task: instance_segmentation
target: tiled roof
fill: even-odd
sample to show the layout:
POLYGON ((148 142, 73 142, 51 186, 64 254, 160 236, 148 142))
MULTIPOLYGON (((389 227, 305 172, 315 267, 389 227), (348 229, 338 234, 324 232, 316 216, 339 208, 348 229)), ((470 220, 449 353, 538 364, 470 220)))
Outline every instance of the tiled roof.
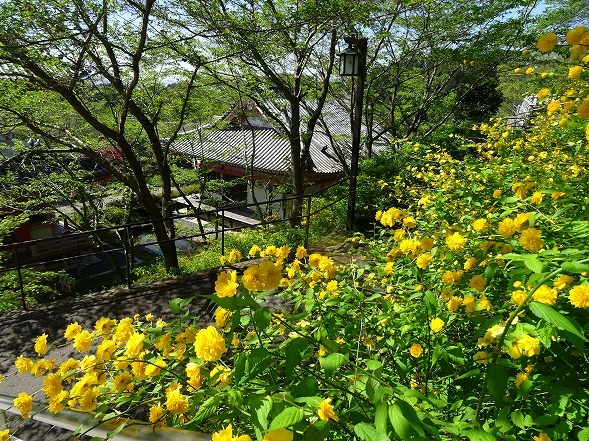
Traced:
MULTIPOLYGON (((214 161, 238 167, 252 166, 253 169, 283 174, 287 174, 290 169, 290 144, 288 138, 272 128, 229 128, 208 131, 202 134, 202 143, 198 135, 192 133, 181 137, 171 146, 172 150, 209 161, 214 161)), ((310 154, 311 160, 305 170, 318 173, 336 173, 343 169, 334 155, 327 154, 331 148, 323 149, 323 145, 313 142, 310 148, 310 154)))
MULTIPOLYGON (((270 125, 254 127, 245 123, 242 127, 216 128, 212 127, 204 130, 200 136, 194 132, 180 136, 170 148, 174 151, 201 159, 238 167, 251 167, 256 170, 285 174, 290 171, 290 144, 288 138, 270 125)), ((329 134, 333 137, 346 162, 350 162, 351 134, 349 115, 343 107, 335 103, 327 103, 323 112, 323 122, 318 123, 311 142, 309 159, 304 166, 304 171, 318 173, 338 173, 343 171, 343 166, 336 153, 324 128, 323 123, 328 127, 329 134)), ((372 148, 376 152, 387 147, 385 142, 372 148)))

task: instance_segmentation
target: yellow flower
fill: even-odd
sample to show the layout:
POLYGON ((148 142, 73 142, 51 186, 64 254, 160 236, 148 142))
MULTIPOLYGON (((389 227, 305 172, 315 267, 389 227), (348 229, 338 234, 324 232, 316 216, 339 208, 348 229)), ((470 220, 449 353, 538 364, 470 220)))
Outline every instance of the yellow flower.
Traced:
POLYGON ((189 402, 187 397, 181 393, 181 387, 176 387, 166 393, 166 401, 165 405, 168 410, 174 413, 181 414, 187 412, 189 408, 189 402))
POLYGON ((55 373, 51 373, 45 377, 43 381, 43 385, 42 389, 48 398, 52 398, 58 394, 62 391, 62 383, 61 376, 55 373))
POLYGON ((215 319, 215 323, 218 328, 223 328, 225 325, 228 319, 231 315, 231 311, 221 307, 218 307, 214 315, 215 319))
POLYGON ((547 88, 543 88, 537 93, 537 97, 538 99, 542 99, 546 97, 550 91, 551 90, 547 88))
POLYGON ((303 246, 299 246, 296 251, 296 259, 302 259, 307 256, 307 251, 303 246))
POLYGON ((442 319, 436 317, 430 321, 430 329, 435 333, 437 333, 441 331, 442 330, 445 323, 444 322, 442 319))
POLYGON ((442 279, 443 282, 450 285, 458 283, 458 281, 462 278, 463 274, 463 270, 459 270, 457 271, 447 271, 443 274, 442 279))
POLYGON ((543 433, 539 433, 539 435, 533 437, 533 441, 552 441, 551 439, 546 433, 542 432, 543 433))
POLYGON ((84 352, 88 350, 92 342, 92 337, 89 331, 85 330, 81 330, 78 334, 75 335, 74 340, 73 347, 80 352, 84 352))
POLYGON ((517 339, 510 349, 509 352, 512 357, 516 359, 523 355, 530 357, 534 355, 538 355, 540 351, 539 339, 529 336, 528 334, 524 334, 521 338, 517 339))
POLYGON ((236 271, 224 271, 219 274, 217 279, 215 283, 215 291, 219 297, 231 297, 235 296, 236 292, 239 285, 237 282, 237 275, 236 271))
POLYGON ((399 229, 394 232, 393 237, 395 241, 400 242, 403 238, 405 235, 405 230, 401 229, 399 229))
POLYGON ((38 336, 35 342, 34 349, 39 355, 45 355, 47 351, 47 333, 46 335, 45 333, 40 336, 38 336))
POLYGON ((568 78, 572 79, 576 79, 580 77, 580 76, 583 71, 583 68, 584 67, 576 65, 578 66, 573 66, 569 68, 568 78))
POLYGON ((548 115, 551 115, 557 112, 561 109, 561 103, 558 101, 551 101, 547 106, 547 111, 548 115))
POLYGON ((98 394, 98 388, 92 388, 88 390, 80 397, 79 402, 82 411, 86 412, 90 412, 94 411, 97 407, 98 403, 97 404, 98 394))
POLYGON ((475 275, 470 279, 469 286, 478 291, 482 291, 485 287, 486 286, 486 282, 484 278, 480 275, 475 275))
POLYGON ((235 263, 241 260, 242 259, 242 255, 240 251, 236 249, 232 249, 230 252, 228 259, 228 262, 231 264, 235 263))
POLYGON ((325 289, 329 292, 332 293, 337 291, 338 287, 338 283, 336 280, 332 280, 328 282, 325 289))
POLYGON ((212 434, 211 441, 251 441, 250 435, 233 436, 232 426, 230 423, 226 428, 212 434))
POLYGON ((9 429, 3 429, 5 430, 0 430, 0 441, 9 441, 10 434, 9 433, 9 429))
POLYGON ((285 246, 282 246, 276 250, 276 257, 278 258, 282 258, 284 259, 288 257, 290 253, 290 247, 287 246, 287 245, 283 245, 285 246))
POLYGON ((145 374, 149 377, 154 377, 158 375, 161 371, 161 370, 167 368, 167 364, 163 359, 159 359, 155 361, 150 363, 145 366, 145 374))
POLYGON ((556 279, 553 283, 553 285, 557 290, 561 290, 565 288, 569 285, 574 281, 574 278, 568 275, 562 275, 556 279))
POLYGON ((13 401, 14 406, 18 409, 22 417, 26 419, 29 415, 29 413, 32 409, 32 396, 22 391, 13 401))
POLYGON ((213 378, 217 376, 215 384, 221 385, 225 385, 230 384, 231 380, 231 370, 221 365, 217 365, 210 371, 210 377, 213 378))
POLYGON ((521 304, 525 299, 527 296, 525 292, 521 290, 516 291, 512 292, 511 297, 514 304, 517 305, 521 304))
POLYGON ((433 260, 433 256, 429 253, 423 253, 417 258, 416 263, 417 266, 422 269, 425 269, 430 265, 433 260))
POLYGON ((484 231, 487 227, 487 221, 485 218, 481 218, 476 220, 473 222, 473 229, 478 232, 480 232, 484 231))
POLYGON ((34 363, 35 362, 31 359, 21 356, 20 354, 15 361, 15 366, 18 371, 22 373, 30 373, 33 367, 34 363))
POLYGON ((117 345, 111 340, 106 339, 96 348, 96 356, 99 361, 103 361, 110 360, 117 348, 117 345))
POLYGON ((550 288, 547 284, 543 284, 534 292, 533 296, 533 300, 551 306, 555 304, 557 299, 557 290, 550 288))
POLYGON ((446 239, 446 243, 448 247, 450 250, 455 252, 460 250, 463 249, 466 243, 466 239, 463 237, 457 232, 456 232, 451 235, 449 235, 446 239))
POLYGON ((245 270, 241 280, 245 288, 251 291, 259 291, 263 290, 266 282, 266 275, 261 270, 259 265, 253 265, 245 270))
POLYGON ((113 385, 112 387, 114 391, 118 392, 125 391, 130 392, 133 388, 133 377, 131 373, 127 372, 124 372, 114 377, 113 381, 113 385))
POLYGON ((130 358, 136 357, 142 350, 144 345, 145 336, 146 335, 142 333, 134 332, 130 337, 127 342, 125 348, 125 355, 130 358))
POLYGON ((525 72, 526 75, 531 75, 535 71, 534 67, 528 67, 525 72))
POLYGON ((586 35, 587 31, 585 26, 578 26, 573 29, 568 31, 565 38, 567 42, 571 45, 575 45, 579 44, 585 35, 586 35))
POLYGON ((319 418, 323 421, 333 420, 337 422, 340 420, 335 413, 333 407, 330 403, 331 403, 331 398, 326 398, 321 402, 319 407, 317 411, 319 418))
POLYGON ((486 364, 489 362, 490 356, 488 352, 484 351, 478 351, 473 357, 474 361, 481 364, 486 364))
POLYGON ((447 307, 450 311, 455 312, 462 304, 462 298, 461 298, 457 296, 452 296, 447 302, 447 307))
POLYGON ((499 189, 495 189, 493 193, 493 197, 496 199, 500 197, 502 195, 502 191, 499 189))
POLYGON ((431 250, 433 248, 434 244, 434 242, 432 238, 425 236, 427 237, 422 238, 420 242, 420 246, 422 250, 427 251, 431 250))
POLYGON ((498 225, 498 230, 502 237, 506 239, 512 236, 516 232, 516 228, 513 219, 509 218, 504 218, 498 225))
POLYGON ((403 224, 406 228, 411 229, 416 227, 416 221, 414 217, 409 216, 404 219, 403 220, 403 224))
POLYGON ((572 305, 578 308, 585 308, 589 307, 589 284, 582 284, 584 285, 579 285, 572 288, 569 292, 569 300, 572 305))
POLYGON ((537 49, 542 52, 547 52, 553 49, 558 41, 558 38, 556 34, 552 32, 549 32, 541 37, 540 36, 536 45, 537 49))
POLYGON ((77 323, 79 322, 75 322, 68 325, 64 333, 64 337, 68 340, 72 340, 76 335, 82 331, 82 327, 77 323))
POLYGON ((49 408, 48 406, 49 411, 53 413, 57 413, 64 409, 65 408, 63 404, 62 403, 69 398, 69 394, 67 390, 63 390, 53 397, 49 399, 49 408))
POLYGON ((523 248, 531 253, 534 253, 541 249, 544 245, 543 241, 542 241, 540 232, 534 228, 529 228, 521 234, 519 242, 523 248))
POLYGON ((515 225, 516 230, 520 232, 526 229, 528 226, 531 215, 530 213, 519 213, 513 221, 514 227, 515 225))
POLYGON ((409 350, 409 351, 412 357, 413 356, 415 358, 420 358, 423 353, 423 349, 421 345, 417 343, 413 343, 409 350))
POLYGON ((543 198, 543 195, 541 191, 537 191, 531 196, 530 201, 530 202, 535 204, 538 205, 542 202, 543 198))
POLYGON ((201 360, 214 362, 219 360, 226 351, 225 341, 214 326, 210 326, 205 329, 201 329, 198 333, 194 342, 196 354, 201 360))
POLYGON ((263 441, 293 441, 293 432, 290 431, 284 428, 269 431, 264 434, 263 441))
POLYGON ((248 254, 251 257, 255 257, 260 251, 260 247, 257 245, 253 245, 250 250, 248 254))
POLYGON ((162 423, 165 414, 165 410, 160 406, 159 405, 155 405, 155 406, 150 407, 149 421, 152 423, 157 425, 162 423))
POLYGON ((581 118, 589 118, 589 98, 586 98, 577 108, 577 115, 581 118))
POLYGON ((464 307, 465 307, 465 312, 469 313, 473 312, 476 305, 476 299, 472 296, 465 296, 462 302, 464 307))
POLYGON ((519 372, 516 376, 514 382, 517 388, 526 380, 529 379, 529 375, 528 374, 523 372, 519 372))

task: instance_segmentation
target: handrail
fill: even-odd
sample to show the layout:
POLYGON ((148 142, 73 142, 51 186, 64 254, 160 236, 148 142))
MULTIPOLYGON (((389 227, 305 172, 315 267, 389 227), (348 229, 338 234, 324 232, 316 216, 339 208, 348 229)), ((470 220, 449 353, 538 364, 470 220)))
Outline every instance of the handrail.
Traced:
MULTIPOLYGON (((158 240, 149 241, 136 245, 132 244, 130 231, 136 227, 149 226, 158 221, 179 220, 190 217, 199 216, 210 216, 215 218, 215 228, 208 231, 200 231, 195 234, 175 236, 166 242, 196 238, 204 238, 214 234, 216 238, 221 234, 221 253, 225 255, 225 235, 234 231, 267 226, 289 221, 291 219, 262 219, 254 225, 225 225, 228 211, 247 208, 254 206, 274 205, 297 199, 306 200, 307 204, 306 213, 302 213, 300 218, 306 220, 305 227, 304 247, 308 247, 310 225, 312 216, 347 198, 347 193, 315 211, 311 210, 311 199, 348 180, 344 178, 307 195, 295 196, 249 204, 224 206, 207 210, 192 211, 182 214, 177 214, 167 218, 155 219, 77 232, 70 232, 63 234, 73 243, 79 243, 81 238, 87 239, 91 235, 96 235, 118 231, 121 241, 110 242, 107 248, 101 249, 102 253, 111 253, 124 252, 126 270, 127 286, 132 288, 132 266, 134 261, 133 254, 136 248, 161 244, 158 240)), ((19 249, 31 250, 33 246, 52 241, 59 241, 61 236, 25 241, 0 245, 0 252, 8 252, 13 254, 14 260, 10 266, 0 267, 0 274, 9 272, 16 271, 19 286, 22 308, 27 310, 25 291, 21 271, 28 268, 38 268, 45 264, 62 264, 80 259, 82 255, 78 245, 78 252, 74 255, 63 255, 58 258, 41 258, 33 256, 29 259, 24 260, 19 257, 19 249)))
MULTIPOLYGON (((56 414, 47 411, 47 404, 33 400, 33 405, 30 415, 32 419, 68 430, 91 436, 105 438, 116 441, 210 441, 211 435, 168 427, 163 427, 156 429, 152 426, 142 422, 125 419, 120 419, 98 424, 92 422, 93 415, 85 412, 65 409, 56 414), (122 424, 131 424, 110 437, 107 436, 122 424)), ((0 394, 0 411, 21 415, 18 409, 14 408, 13 401, 15 397, 0 394)))

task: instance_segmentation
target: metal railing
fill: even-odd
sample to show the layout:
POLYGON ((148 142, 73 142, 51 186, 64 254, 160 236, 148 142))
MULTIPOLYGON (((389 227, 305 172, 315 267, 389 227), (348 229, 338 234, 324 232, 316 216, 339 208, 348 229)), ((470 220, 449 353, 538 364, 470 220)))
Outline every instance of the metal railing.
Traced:
POLYGON ((308 248, 310 227, 313 216, 348 198, 347 191, 314 211, 312 209, 312 200, 324 195, 328 190, 349 180, 345 178, 310 194, 301 196, 295 196, 249 204, 233 205, 184 213, 165 218, 76 232, 68 232, 61 236, 13 243, 0 246, 0 253, 5 253, 10 257, 3 262, 0 274, 16 271, 21 307, 27 310, 27 305, 23 270, 29 269, 40 270, 56 270, 74 267, 80 272, 82 267, 92 266, 85 261, 96 259, 98 254, 107 260, 111 260, 111 267, 104 272, 123 271, 127 286, 131 289, 133 282, 133 270, 139 248, 157 247, 162 241, 150 240, 139 244, 135 242, 137 232, 144 231, 158 221, 185 221, 189 218, 198 218, 212 227, 200 229, 201 224, 197 221, 192 221, 195 227, 199 226, 199 233, 180 235, 168 240, 167 242, 190 241, 198 237, 201 241, 210 236, 221 240, 221 254, 225 256, 226 235, 234 231, 252 228, 269 227, 278 223, 291 222, 290 218, 253 219, 238 215, 234 212, 267 205, 272 206, 291 202, 297 199, 302 199, 303 212, 297 223, 304 220, 304 246, 308 248), (97 250, 89 251, 93 243, 88 239, 94 239, 94 242, 102 242, 97 250))
MULTIPOLYGON (((56 414, 49 412, 47 404, 35 401, 29 415, 31 419, 77 433, 117 441, 166 441, 170 440, 179 441, 211 441, 211 436, 206 434, 167 427, 162 427, 155 430, 153 425, 143 422, 120 419, 99 423, 90 413, 65 409, 56 414), (114 434, 120 425, 126 425, 123 429, 114 434)), ((13 405, 14 397, 0 394, 0 429, 3 429, 2 425, 7 425, 6 411, 19 416, 20 412, 13 405)))

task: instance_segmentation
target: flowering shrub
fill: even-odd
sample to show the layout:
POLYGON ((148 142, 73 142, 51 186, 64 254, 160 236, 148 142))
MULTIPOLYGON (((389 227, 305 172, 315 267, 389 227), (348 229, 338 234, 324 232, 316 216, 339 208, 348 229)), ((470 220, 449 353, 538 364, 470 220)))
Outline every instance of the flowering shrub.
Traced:
MULTIPOLYGON (((589 323, 589 206, 588 187, 589 141, 582 107, 588 90, 583 70, 564 80, 577 82, 579 91, 570 105, 541 113, 529 131, 515 131, 497 120, 479 127, 485 141, 464 145, 472 154, 459 161, 431 146, 411 144, 421 161, 412 168, 416 179, 405 183, 406 207, 385 207, 375 215, 380 226, 373 238, 357 235, 349 240, 358 245, 354 255, 333 257, 286 247, 252 247, 248 256, 260 258, 240 276, 231 271, 220 272, 211 300, 216 306, 214 325, 200 323, 184 309, 189 300, 171 302, 179 318, 168 324, 151 316, 113 320, 101 317, 92 331, 71 323, 63 335, 81 355, 57 365, 48 355, 47 336, 40 336, 35 345, 39 359, 17 358, 18 371, 44 377, 42 390, 53 413, 67 407, 95 413, 98 421, 124 417, 143 419, 156 427, 166 425, 212 433, 212 440, 361 440, 412 439, 527 440, 589 439, 589 366, 585 344, 589 323)), ((31 410, 31 397, 23 393, 14 402, 25 418, 31 410)), ((538 42, 542 51, 554 46, 551 34, 538 42)), ((227 260, 242 259, 241 253, 228 254, 227 260)), ((400 182, 383 182, 382 187, 393 187, 400 182)), ((552 89, 544 98, 553 99, 557 91, 552 89)))

